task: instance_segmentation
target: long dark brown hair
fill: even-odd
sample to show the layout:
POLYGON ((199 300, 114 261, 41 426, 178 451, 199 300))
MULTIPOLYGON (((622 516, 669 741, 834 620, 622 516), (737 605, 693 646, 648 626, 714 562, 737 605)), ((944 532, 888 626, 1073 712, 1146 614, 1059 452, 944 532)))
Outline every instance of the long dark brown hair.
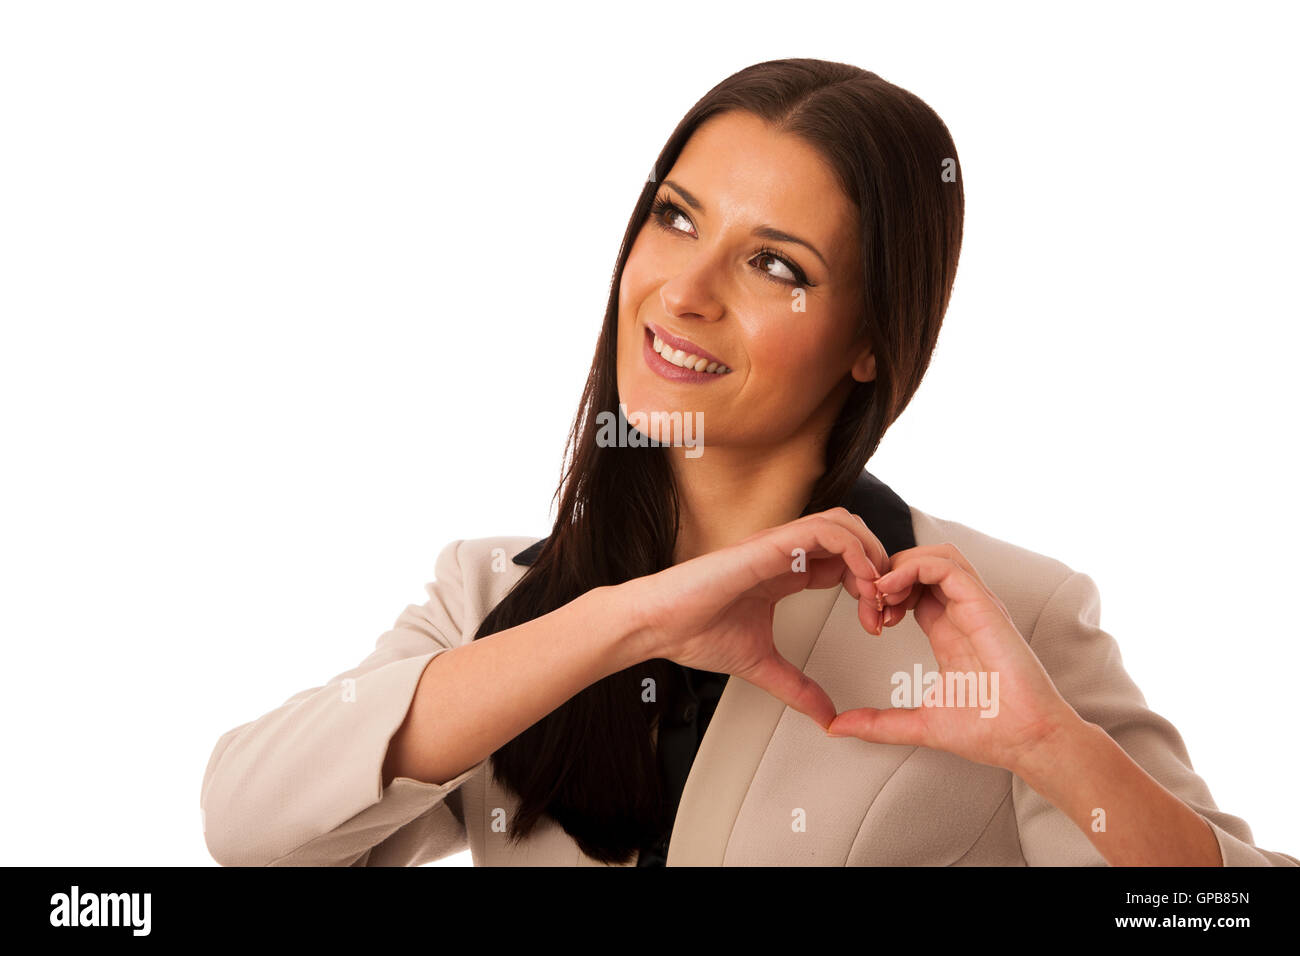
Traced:
MULTIPOLYGON (((864 307, 860 325, 875 347, 876 377, 850 391, 826 442, 826 471, 816 483, 804 515, 841 504, 891 424, 909 403, 930 363, 957 270, 963 224, 964 198, 954 142, 941 118, 914 94, 848 64, 800 58, 761 62, 724 79, 695 104, 668 138, 633 209, 621 245, 594 359, 569 436, 555 523, 528 571, 482 622, 476 640, 547 614, 594 588, 658 572, 671 565, 680 508, 671 468, 662 446, 603 448, 596 439, 601 411, 620 416, 616 369, 619 287, 628 254, 648 215, 658 185, 700 123, 727 110, 747 111, 820 150, 859 213, 864 307)), ((665 688, 664 661, 649 661, 608 676, 581 691, 495 752, 490 762, 496 779, 520 798, 508 831, 509 840, 523 839, 547 814, 569 834, 588 857, 607 863, 624 863, 671 824, 650 734, 657 712, 642 700, 642 679, 652 677, 665 688)))

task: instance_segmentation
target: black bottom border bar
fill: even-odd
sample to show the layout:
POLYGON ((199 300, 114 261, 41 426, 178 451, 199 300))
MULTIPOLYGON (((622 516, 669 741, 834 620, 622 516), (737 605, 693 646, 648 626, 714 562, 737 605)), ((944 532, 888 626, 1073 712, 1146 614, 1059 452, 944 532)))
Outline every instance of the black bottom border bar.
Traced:
POLYGON ((561 930, 622 928, 649 938, 650 945, 673 945, 662 932, 708 924, 724 939, 755 931, 761 939, 780 921, 785 931, 844 932, 864 942, 914 934, 916 939, 972 940, 1038 928, 1067 938, 1158 933, 1230 941, 1226 934, 1287 928, 1300 884, 1300 868, 1184 869, 1126 868, 944 869, 820 868, 531 868, 297 869, 7 867, 6 928, 79 937, 84 943, 111 936, 148 946, 147 940, 340 942, 353 938, 449 945, 470 927, 482 926, 495 942, 513 930, 532 940, 561 930))

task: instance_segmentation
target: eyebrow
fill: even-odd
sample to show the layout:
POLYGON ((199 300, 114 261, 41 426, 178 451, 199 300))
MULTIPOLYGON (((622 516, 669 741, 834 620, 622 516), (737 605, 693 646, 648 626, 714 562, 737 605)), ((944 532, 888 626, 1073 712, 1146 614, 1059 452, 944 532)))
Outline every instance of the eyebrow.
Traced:
MULTIPOLYGON (((774 241, 798 244, 810 250, 830 272, 830 265, 813 244, 796 236, 770 226, 762 225, 754 229, 752 234, 757 237, 769 239, 774 241)), ((662 184, 670 187, 680 194, 684 201, 694 209, 702 213, 706 212, 703 204, 690 192, 674 181, 665 179, 662 184)))

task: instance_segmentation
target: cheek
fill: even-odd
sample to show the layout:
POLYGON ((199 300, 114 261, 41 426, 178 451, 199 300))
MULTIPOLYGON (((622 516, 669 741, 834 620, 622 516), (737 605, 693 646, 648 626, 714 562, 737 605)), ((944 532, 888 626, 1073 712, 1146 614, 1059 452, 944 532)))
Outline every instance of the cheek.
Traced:
POLYGON ((809 375, 825 374, 827 357, 818 344, 821 331, 812 328, 805 314, 776 310, 761 327, 750 334, 748 351, 751 364, 751 375, 762 381, 777 381, 789 384, 794 381, 807 381, 809 375))
POLYGON ((642 304, 655 287, 652 271, 652 263, 642 234, 636 239, 625 263, 620 282, 619 304, 620 308, 620 318, 630 321, 635 318, 642 304))

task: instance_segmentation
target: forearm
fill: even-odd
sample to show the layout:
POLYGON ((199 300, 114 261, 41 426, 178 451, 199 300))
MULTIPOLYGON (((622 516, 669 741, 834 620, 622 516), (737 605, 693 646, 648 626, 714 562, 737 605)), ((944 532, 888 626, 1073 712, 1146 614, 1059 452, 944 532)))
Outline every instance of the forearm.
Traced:
POLYGON ((397 776, 441 784, 472 767, 586 687, 641 660, 640 637, 630 589, 623 585, 596 588, 549 614, 436 655, 424 669, 405 720, 391 740, 382 771, 385 788, 397 776))
POLYGON ((1085 834, 1102 855, 1112 866, 1223 866, 1218 843, 1208 821, 1154 779, 1098 725, 1079 720, 1064 727, 1013 770, 1023 781, 1067 815, 1085 834), (1103 820, 1105 829, 1094 828, 1103 820), (1100 808, 1105 817, 1094 814, 1100 808))

